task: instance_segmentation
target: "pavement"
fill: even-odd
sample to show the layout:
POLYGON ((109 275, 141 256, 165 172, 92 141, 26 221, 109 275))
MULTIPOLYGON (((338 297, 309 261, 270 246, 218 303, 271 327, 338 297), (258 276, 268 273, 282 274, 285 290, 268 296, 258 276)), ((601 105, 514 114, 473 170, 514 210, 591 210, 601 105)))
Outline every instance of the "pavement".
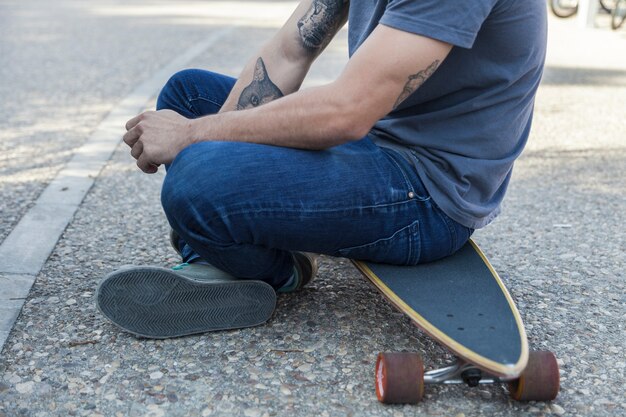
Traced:
MULTIPOLYGON (((417 406, 383 406, 376 401, 373 386, 373 365, 378 351, 420 351, 428 369, 450 360, 446 352, 379 297, 345 259, 323 258, 319 278, 301 293, 280 296, 275 316, 264 326, 162 341, 140 340, 119 331, 96 312, 93 296, 99 278, 123 264, 173 265, 178 261, 167 240, 168 228, 158 202, 163 173, 150 176, 139 172, 110 124, 132 108, 152 108, 163 70, 177 65, 205 68, 234 75, 296 5, 286 1, 188 1, 175 3, 153 0, 79 2, 29 0, 0 2, 0 96, 12 98, 0 102, 0 254, 0 339, 7 339, 0 355, 0 417, 17 416, 402 416, 425 415, 450 416, 626 416, 626 362, 624 358, 626 306, 625 260, 626 167, 626 30, 611 32, 605 16, 598 16, 598 30, 581 30, 574 20, 550 20, 549 54, 544 78, 537 97, 534 125, 527 149, 518 162, 501 217, 474 236, 508 286, 524 318, 531 349, 552 349, 560 360, 562 389, 553 403, 510 401, 504 386, 463 387, 427 386, 425 401, 417 406), (33 257, 42 261, 36 267, 5 255, 22 249, 14 245, 29 215, 46 205, 49 193, 64 198, 54 186, 59 178, 85 181, 78 187, 68 186, 77 203, 61 202, 59 211, 40 215, 68 218, 52 232, 32 226, 26 232, 36 242, 47 241, 33 257), (105 149, 86 171, 76 176, 61 175, 90 154, 95 143, 105 149)), ((305 87, 331 81, 347 60, 344 31, 314 67, 305 87)))

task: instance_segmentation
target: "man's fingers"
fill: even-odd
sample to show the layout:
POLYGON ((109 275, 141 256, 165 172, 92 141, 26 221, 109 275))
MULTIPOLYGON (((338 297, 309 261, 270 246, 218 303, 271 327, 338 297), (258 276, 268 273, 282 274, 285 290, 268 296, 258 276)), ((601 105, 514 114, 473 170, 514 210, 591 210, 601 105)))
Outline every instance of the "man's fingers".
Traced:
POLYGON ((159 112, 148 111, 140 114, 127 122, 125 126, 127 130, 123 137, 124 142, 131 148, 130 154, 137 160, 137 165, 144 173, 157 173, 160 164, 152 162, 155 157, 160 158, 158 136, 159 126, 163 124, 163 117, 159 117, 159 112), (145 152, 144 143, 151 144, 153 151, 150 158, 145 152))
POLYGON ((141 125, 137 125, 123 135, 123 140, 128 146, 133 147, 139 138, 141 137, 142 131, 141 125))
POLYGON ((157 172, 158 170, 158 165, 156 164, 151 163, 149 159, 147 158, 145 153, 142 153, 137 160, 137 166, 145 173, 152 174, 157 172))
POLYGON ((140 141, 136 141, 136 143, 132 146, 131 151, 131 156, 133 156, 133 158, 138 159, 142 153, 143 151, 143 143, 140 141))
POLYGON ((128 121, 125 126, 127 131, 131 130, 134 127, 141 121, 144 115, 144 113, 141 113, 128 121))
POLYGON ((127 131, 132 129, 133 128, 148 116, 159 112, 157 111, 148 111, 141 113, 128 121, 127 122, 125 126, 127 131))

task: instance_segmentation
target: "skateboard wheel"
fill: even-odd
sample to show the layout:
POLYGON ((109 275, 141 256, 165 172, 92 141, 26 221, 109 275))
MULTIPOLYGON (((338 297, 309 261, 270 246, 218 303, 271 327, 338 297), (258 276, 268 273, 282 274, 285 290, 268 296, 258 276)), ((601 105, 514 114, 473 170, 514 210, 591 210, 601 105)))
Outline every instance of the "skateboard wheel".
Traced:
POLYGON ((558 394, 560 382, 560 375, 557 360, 554 354, 549 351, 531 351, 529 354, 528 364, 518 379, 509 383, 509 390, 512 398, 519 401, 549 401, 555 399, 558 394))
POLYGON ((423 362, 419 354, 402 352, 403 353, 379 353, 377 359, 375 373, 375 384, 377 397, 380 402, 390 404, 394 403, 399 404, 404 403, 413 404, 417 403, 422 399, 424 391, 424 369, 423 362))

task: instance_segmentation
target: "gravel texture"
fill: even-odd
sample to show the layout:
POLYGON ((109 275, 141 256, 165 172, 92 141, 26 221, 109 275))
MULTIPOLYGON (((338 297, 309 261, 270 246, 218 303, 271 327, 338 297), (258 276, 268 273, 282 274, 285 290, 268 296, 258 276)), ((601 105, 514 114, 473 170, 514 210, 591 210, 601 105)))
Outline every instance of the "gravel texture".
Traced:
MULTIPOLYGON (((323 258, 318 279, 300 293, 280 296, 275 316, 264 326, 161 341, 141 340, 119 331, 96 312, 93 296, 96 284, 103 275, 125 263, 171 265, 178 261, 167 240, 168 228, 158 202, 162 173, 147 177, 136 170, 125 147, 120 147, 77 213, 36 282, 0 358, 0 416, 312 416, 402 416, 425 415, 450 416, 626 416, 625 359, 626 284, 624 278, 626 192, 623 173, 626 160, 624 101, 626 94, 626 55, 619 60, 582 47, 594 41, 623 52, 626 40, 621 34, 576 33, 574 22, 550 21, 553 29, 551 56, 538 99, 534 130, 526 152, 518 162, 503 213, 494 224, 474 235, 507 284, 524 318, 531 348, 555 351, 562 371, 560 396, 553 403, 510 401, 504 386, 469 387, 427 387, 425 401, 417 406, 383 406, 376 401, 373 386, 373 367, 377 351, 420 351, 428 368, 444 364, 449 358, 445 351, 386 303, 344 259, 323 258), (578 60, 582 50, 598 59, 578 60), (586 68, 573 68, 572 62, 590 62, 586 68), (573 36, 574 43, 553 43, 573 36)), ((194 64, 235 74, 255 42, 270 35, 270 29, 248 28, 194 64)), ((344 44, 338 41, 312 75, 314 80, 323 81, 338 71, 344 44)))

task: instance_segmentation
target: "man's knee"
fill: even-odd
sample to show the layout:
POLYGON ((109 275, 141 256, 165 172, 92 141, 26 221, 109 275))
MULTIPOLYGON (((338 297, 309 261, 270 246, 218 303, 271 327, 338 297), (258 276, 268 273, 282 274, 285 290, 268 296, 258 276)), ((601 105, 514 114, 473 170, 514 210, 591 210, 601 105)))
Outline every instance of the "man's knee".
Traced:
POLYGON ((192 195, 197 187, 194 183, 195 178, 192 165, 194 165, 192 145, 179 153, 179 154, 170 165, 163 183, 161 193, 161 201, 164 211, 171 222, 177 222, 184 213, 189 207, 189 203, 195 199, 192 195))
POLYGON ((260 181, 270 176, 280 177, 279 168, 284 165, 285 149, 248 143, 213 141, 207 141, 191 145, 181 151, 168 168, 162 191, 162 202, 166 213, 175 212, 177 207, 192 205, 200 201, 211 211, 227 210, 230 204, 238 204, 243 196, 260 193, 260 181))
POLYGON ((167 109, 176 110, 182 107, 186 107, 186 102, 188 98, 185 92, 185 87, 189 82, 189 80, 199 71, 196 69, 186 69, 177 72, 170 77, 158 95, 156 109, 159 110, 167 109))
POLYGON ((176 157, 169 167, 161 190, 161 202, 164 210, 170 221, 175 220, 182 221, 192 212, 197 212, 196 204, 203 204, 202 211, 207 214, 223 199, 219 197, 227 187, 226 181, 221 163, 225 163, 227 151, 223 150, 225 143, 201 142, 187 147, 176 157), (207 193, 211 193, 211 198, 205 198, 207 193), (210 167, 210 173, 206 168, 210 167))
POLYGON ((171 226, 188 242, 199 235, 217 245, 230 245, 228 218, 234 207, 240 203, 241 196, 237 192, 236 184, 237 176, 233 176, 227 166, 230 162, 228 158, 229 149, 237 144, 224 142, 201 142, 185 148, 175 159, 170 166, 162 186, 161 201, 165 213, 171 226))

